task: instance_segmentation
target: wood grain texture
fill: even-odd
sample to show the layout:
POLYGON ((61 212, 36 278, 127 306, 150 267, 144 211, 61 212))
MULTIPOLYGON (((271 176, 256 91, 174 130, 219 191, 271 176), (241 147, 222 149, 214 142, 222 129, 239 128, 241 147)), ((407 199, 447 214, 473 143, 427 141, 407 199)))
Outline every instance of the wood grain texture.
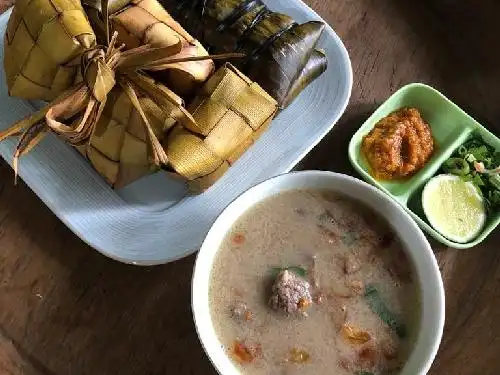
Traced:
MULTIPOLYGON (((118 264, 100 255, 81 242, 46 208, 24 184, 13 187, 11 169, 2 161, 0 167, 0 373, 13 375, 154 374, 216 374, 198 343, 191 317, 190 302, 190 286, 193 256, 166 266, 140 268, 118 264)), ((496 0, 484 0, 479 3, 462 0, 308 0, 309 4, 331 24, 346 44, 352 60, 355 80, 351 102, 344 116, 334 129, 301 164, 300 168, 331 170, 354 174, 347 160, 347 141, 371 111, 401 85, 418 81, 428 83, 439 89, 495 132, 500 134, 500 49, 496 47, 500 24, 497 20, 500 6, 496 0)), ((500 346, 500 254, 498 247, 500 234, 497 230, 482 246, 464 251, 448 249, 432 242, 442 270, 447 293, 447 313, 444 339, 431 375, 495 375, 500 373, 500 362, 497 358, 500 346)), ((0 0, 0 9, 5 9, 7 3, 0 0)))

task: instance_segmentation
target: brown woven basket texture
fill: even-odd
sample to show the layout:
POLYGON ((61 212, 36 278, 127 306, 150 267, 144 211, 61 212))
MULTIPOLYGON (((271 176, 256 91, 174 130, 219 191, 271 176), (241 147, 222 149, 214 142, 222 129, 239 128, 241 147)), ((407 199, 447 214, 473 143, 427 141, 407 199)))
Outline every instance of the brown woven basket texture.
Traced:
POLYGON ((188 108, 197 124, 197 128, 185 128, 179 125, 175 126, 168 136, 164 144, 171 167, 190 182, 191 189, 195 191, 204 190, 209 187, 221 177, 229 168, 265 130, 276 114, 278 109, 278 103, 258 85, 243 74, 228 62, 214 74, 203 87, 199 94, 188 108))
POLYGON ((9 20, 5 36, 4 51, 4 63, 8 86, 10 95, 28 99, 52 100, 58 95, 73 84, 80 55, 95 43, 95 35, 78 0, 17 0, 9 20))
MULTIPOLYGON (((86 147, 85 153, 92 165, 106 180, 110 184, 117 189, 156 170, 150 159, 151 152, 144 123, 138 112, 133 106, 129 98, 118 85, 110 92, 105 108, 94 133, 86 147)), ((178 110, 173 104, 171 108, 164 107, 160 108, 150 97, 146 96, 138 89, 139 101, 150 123, 157 138, 161 141, 164 135, 176 122, 172 115, 178 110)))

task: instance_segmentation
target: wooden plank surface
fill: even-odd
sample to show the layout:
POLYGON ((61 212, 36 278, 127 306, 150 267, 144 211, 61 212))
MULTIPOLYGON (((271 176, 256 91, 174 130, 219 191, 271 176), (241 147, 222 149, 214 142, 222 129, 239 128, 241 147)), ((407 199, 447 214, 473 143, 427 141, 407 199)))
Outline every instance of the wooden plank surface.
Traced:
MULTIPOLYGON (((193 256, 169 265, 148 268, 137 268, 116 263, 96 253, 73 235, 36 197, 24 184, 12 186, 12 170, 2 161, 0 167, 0 373, 13 375, 148 374, 216 374, 198 343, 192 320, 190 305, 190 286, 193 256)), ((401 85, 418 81, 432 84, 494 131, 500 134, 500 50, 497 45, 500 26, 496 18, 500 12, 500 4, 495 0, 484 0, 478 3, 461 0, 308 0, 309 4, 334 27, 347 46, 353 64, 354 84, 351 102, 342 120, 299 167, 311 169, 326 169, 354 174, 347 161, 347 144, 350 137, 372 110, 401 85)), ((500 373, 500 361, 496 360, 500 349, 500 258, 499 245, 500 235, 497 230, 482 246, 464 251, 448 249, 432 242, 442 270, 447 293, 447 313, 444 339, 431 375, 495 375, 500 373)), ((0 0, 0 10, 9 6, 0 0)))

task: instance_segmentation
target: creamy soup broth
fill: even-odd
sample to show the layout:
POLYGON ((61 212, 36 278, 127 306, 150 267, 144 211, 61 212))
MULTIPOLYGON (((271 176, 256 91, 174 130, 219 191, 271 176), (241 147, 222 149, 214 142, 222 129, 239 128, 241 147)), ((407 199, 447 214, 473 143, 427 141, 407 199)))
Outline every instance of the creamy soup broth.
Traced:
POLYGON ((243 374, 321 374, 358 375, 397 374, 407 358, 415 332, 419 306, 417 288, 400 242, 381 218, 353 200, 319 191, 301 191, 297 190, 274 196, 253 207, 236 222, 219 250, 211 273, 210 292, 211 318, 220 341, 227 353, 243 374), (301 299, 297 305, 300 309, 291 313, 272 305, 273 285, 278 275, 307 282, 309 286, 311 304, 301 299))

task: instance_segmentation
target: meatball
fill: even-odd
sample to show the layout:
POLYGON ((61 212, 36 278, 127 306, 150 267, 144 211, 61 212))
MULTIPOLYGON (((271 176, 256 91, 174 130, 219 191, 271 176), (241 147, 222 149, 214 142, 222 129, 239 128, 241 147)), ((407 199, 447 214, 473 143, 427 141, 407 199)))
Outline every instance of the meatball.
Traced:
POLYGON ((312 298, 310 290, 310 284, 305 280, 288 270, 284 270, 279 273, 276 278, 272 287, 272 294, 269 300, 269 306, 276 310, 280 310, 289 314, 296 313, 300 313, 304 314, 306 309, 312 304, 312 298))

